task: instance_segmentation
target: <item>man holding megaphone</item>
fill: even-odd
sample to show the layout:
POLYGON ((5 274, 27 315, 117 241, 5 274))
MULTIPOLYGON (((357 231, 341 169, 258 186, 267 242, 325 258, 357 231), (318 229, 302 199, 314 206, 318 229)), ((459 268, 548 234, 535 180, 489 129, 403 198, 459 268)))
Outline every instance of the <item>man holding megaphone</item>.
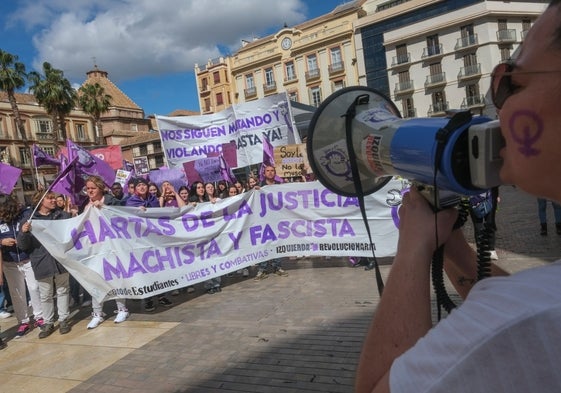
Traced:
MULTIPOLYGON (((505 272, 496 267, 491 270, 493 276, 474 285, 460 277, 476 277, 476 257, 460 230, 452 230, 458 214, 455 208, 445 208, 436 213, 419 191, 413 188, 404 198, 400 213, 400 233, 397 253, 382 296, 364 345, 357 372, 356 391, 364 392, 561 392, 561 374, 558 369, 561 356, 561 261, 523 271, 507 277, 505 272), (433 327, 431 319, 430 262, 434 252, 440 244, 444 244, 445 270, 458 291, 465 299, 462 305, 433 327)), ((499 111, 500 127, 506 145, 499 151, 503 161, 499 176, 504 184, 512 184, 534 195, 561 202, 561 186, 551 178, 561 179, 561 111, 559 105, 561 101, 561 0, 553 0, 529 32, 515 61, 499 64, 492 73, 491 90, 494 104, 499 111)))

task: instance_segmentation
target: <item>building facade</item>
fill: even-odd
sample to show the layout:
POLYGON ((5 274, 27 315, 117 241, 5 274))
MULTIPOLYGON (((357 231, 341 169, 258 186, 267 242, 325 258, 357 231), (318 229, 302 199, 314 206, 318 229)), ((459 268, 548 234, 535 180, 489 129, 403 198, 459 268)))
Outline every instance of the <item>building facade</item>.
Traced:
MULTIPOLYGON (((25 130, 25 139, 18 133, 12 108, 8 100, 7 92, 0 92, 0 161, 22 169, 22 174, 13 192, 23 201, 28 200, 40 185, 49 184, 57 175, 59 168, 55 166, 43 166, 35 168, 32 161, 31 146, 35 144, 48 154, 55 157, 60 149, 65 147, 65 140, 55 133, 52 119, 38 103, 32 94, 16 93, 15 97, 25 130)), ((150 119, 144 118, 144 111, 129 98, 109 80, 107 72, 95 68, 87 73, 87 78, 84 84, 98 82, 112 98, 109 110, 103 114, 101 120, 102 126, 100 131, 106 145, 121 145, 128 139, 139 135, 148 134, 151 127, 150 119)), ((79 108, 75 108, 66 118, 66 134, 69 139, 86 148, 95 148, 95 129, 93 119, 79 108)))
POLYGON ((212 60, 202 67, 195 65, 195 69, 201 114, 214 113, 232 105, 262 98, 268 95, 286 91, 291 100, 308 105, 317 106, 330 94, 344 87, 358 84, 356 52, 354 45, 353 22, 365 15, 361 6, 366 0, 356 0, 338 6, 330 13, 292 27, 285 27, 276 33, 250 42, 244 41, 242 47, 233 55, 212 60))
POLYGON ((495 65, 511 58, 523 40, 527 31, 546 7, 547 1, 500 1, 456 0, 440 1, 413 0, 409 1, 391 1, 380 3, 364 17, 355 22, 357 57, 359 61, 359 80, 361 84, 377 89, 395 102, 404 117, 421 117, 444 116, 448 110, 461 109, 495 118, 496 111, 491 102, 489 90, 491 73, 495 65))

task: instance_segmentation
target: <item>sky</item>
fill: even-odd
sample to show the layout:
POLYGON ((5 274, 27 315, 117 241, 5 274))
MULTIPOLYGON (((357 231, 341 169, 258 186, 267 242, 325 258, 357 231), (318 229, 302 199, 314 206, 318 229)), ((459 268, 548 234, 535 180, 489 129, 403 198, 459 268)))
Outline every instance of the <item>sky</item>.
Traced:
POLYGON ((100 69, 108 72, 108 78, 149 115, 167 115, 178 109, 199 111, 194 64, 206 64, 207 60, 234 53, 241 47, 241 41, 276 33, 286 24, 290 27, 328 13, 348 0, 91 0, 0 0, 0 49, 17 56, 19 61, 25 64, 27 71, 42 71, 42 65, 46 60, 55 68, 62 70, 66 78, 77 88, 86 80, 86 74, 96 64, 100 69))

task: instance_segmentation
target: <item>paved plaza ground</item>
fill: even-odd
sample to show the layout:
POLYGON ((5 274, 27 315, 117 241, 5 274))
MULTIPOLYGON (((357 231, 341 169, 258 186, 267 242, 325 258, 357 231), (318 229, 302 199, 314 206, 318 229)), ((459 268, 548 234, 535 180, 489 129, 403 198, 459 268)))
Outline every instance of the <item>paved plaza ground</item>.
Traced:
MULTIPOLYGON (((350 267, 347 258, 306 258, 285 260, 284 265, 289 277, 272 276, 260 282, 239 276, 223 279, 223 292, 212 295, 205 294, 200 284, 195 293, 171 297, 175 305, 167 310, 159 306, 154 313, 141 312, 141 302, 128 301, 132 316, 122 324, 114 324, 111 318, 92 331, 86 329, 91 308, 74 310, 72 332, 62 337, 58 332, 43 340, 37 339, 37 329, 19 340, 12 339, 17 328, 15 318, 0 320, 1 336, 8 341, 8 348, 0 352, 0 392, 329 392, 352 392, 356 367, 362 342, 379 299, 373 271, 350 267)), ((551 223, 549 237, 540 237, 536 199, 511 187, 502 187, 498 219, 497 248, 501 266, 511 272, 548 263, 560 256, 561 237, 556 235, 551 223)), ((391 268, 391 258, 380 260, 384 279, 391 268)), ((114 302, 110 301, 105 304, 105 312, 112 312, 114 302)), ((463 229, 471 236, 469 224, 463 229)))

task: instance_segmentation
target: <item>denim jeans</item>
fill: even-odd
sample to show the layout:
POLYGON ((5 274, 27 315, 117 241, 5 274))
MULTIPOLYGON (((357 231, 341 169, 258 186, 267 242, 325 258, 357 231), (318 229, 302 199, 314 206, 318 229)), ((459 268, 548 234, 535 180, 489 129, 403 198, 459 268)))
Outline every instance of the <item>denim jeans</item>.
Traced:
MULTIPOLYGON (((540 224, 547 224, 547 205, 548 199, 538 198, 538 212, 540 224)), ((561 205, 551 201, 553 207, 555 222, 557 224, 561 224, 561 205)))

